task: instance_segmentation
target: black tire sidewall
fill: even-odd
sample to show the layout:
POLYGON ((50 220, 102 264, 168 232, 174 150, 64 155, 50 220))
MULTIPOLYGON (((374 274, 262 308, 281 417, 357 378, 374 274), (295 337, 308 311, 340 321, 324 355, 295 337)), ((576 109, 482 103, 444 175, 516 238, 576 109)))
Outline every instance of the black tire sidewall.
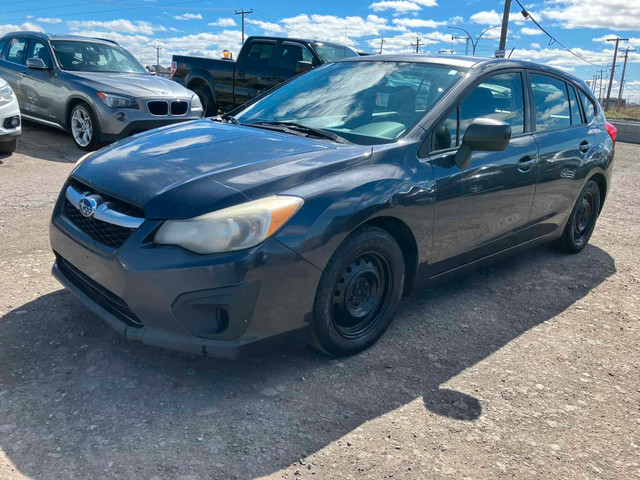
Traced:
POLYGON ((71 110, 69 118, 69 130, 75 145, 82 150, 87 151, 94 151, 99 147, 100 143, 100 127, 98 123, 97 119, 93 111, 89 105, 83 102, 78 104, 71 110), (92 123, 92 136, 91 140, 88 145, 84 146, 79 145, 76 141, 71 130, 71 124, 74 112, 81 108, 87 112, 92 123))
POLYGON ((217 107, 211 94, 208 90, 208 88, 198 85, 191 90, 200 98, 203 105, 204 115, 206 117, 213 116, 217 114, 217 107))
POLYGON ((599 215, 600 201, 600 191, 596 182, 590 179, 582 189, 575 204, 564 231, 562 241, 564 249, 570 252, 577 253, 586 247, 594 230, 599 215), (580 203, 587 192, 591 194, 594 201, 595 211, 588 226, 588 230, 585 235, 584 240, 580 243, 577 242, 574 235, 574 226, 580 203))
POLYGON ((332 257, 324 271, 317 291, 314 308, 314 337, 316 341, 311 343, 330 355, 341 356, 351 355, 360 352, 372 345, 380 338, 392 321, 402 296, 405 278, 405 267, 402 252, 393 238, 384 230, 374 227, 367 227, 354 233, 344 241, 332 257), (361 337, 354 339, 347 338, 340 334, 333 323, 332 308, 332 300, 336 283, 343 270, 355 258, 361 254, 370 251, 383 255, 388 263, 390 271, 390 285, 391 291, 389 300, 381 319, 368 331, 361 337))
POLYGON ((17 149, 18 140, 19 139, 15 138, 7 142, 0 142, 0 153, 8 153, 6 154, 14 153, 17 149))

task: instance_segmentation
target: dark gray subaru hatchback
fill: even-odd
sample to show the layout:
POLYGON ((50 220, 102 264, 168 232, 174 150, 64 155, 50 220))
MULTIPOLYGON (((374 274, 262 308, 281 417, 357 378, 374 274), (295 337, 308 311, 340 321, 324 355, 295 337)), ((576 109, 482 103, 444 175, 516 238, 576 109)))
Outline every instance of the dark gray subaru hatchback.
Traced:
POLYGON ((53 274, 101 318, 132 341, 194 353, 228 358, 309 344, 331 355, 349 355, 363 350, 377 341, 391 322, 401 298, 417 284, 552 240, 564 252, 578 253, 589 241, 609 188, 616 133, 583 82, 552 68, 513 60, 403 55, 358 57, 327 65, 295 78, 229 114, 154 130, 114 144, 79 160, 64 186, 52 216, 50 239, 56 258, 53 274))

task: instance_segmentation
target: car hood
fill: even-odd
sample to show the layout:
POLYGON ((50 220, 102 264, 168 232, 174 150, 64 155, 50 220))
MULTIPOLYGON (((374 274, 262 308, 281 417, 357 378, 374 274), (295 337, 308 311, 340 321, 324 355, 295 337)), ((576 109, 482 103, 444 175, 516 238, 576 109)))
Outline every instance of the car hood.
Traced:
POLYGON ((89 156, 74 169, 72 175, 92 184, 106 192, 142 206, 149 219, 176 218, 188 218, 252 199, 278 193, 318 177, 363 161, 371 156, 371 147, 331 142, 251 127, 217 123, 207 119, 203 119, 154 130, 114 144, 89 156))
POLYGON ((90 88, 108 93, 121 94, 136 97, 167 97, 165 96, 184 98, 190 98, 193 93, 179 84, 170 80, 153 75, 108 73, 104 72, 67 72, 77 81, 90 88))

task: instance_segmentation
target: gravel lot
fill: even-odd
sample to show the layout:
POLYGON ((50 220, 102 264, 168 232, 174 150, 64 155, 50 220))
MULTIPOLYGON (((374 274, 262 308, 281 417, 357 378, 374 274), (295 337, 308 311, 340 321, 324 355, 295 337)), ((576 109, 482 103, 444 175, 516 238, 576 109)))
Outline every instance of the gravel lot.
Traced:
POLYGON ((618 144, 614 183, 590 246, 579 255, 563 255, 546 246, 406 298, 393 326, 373 349, 349 359, 329 359, 311 350, 270 357, 232 362, 192 357, 127 342, 85 309, 49 275, 53 257, 49 249, 47 225, 52 206, 64 179, 81 153, 65 133, 26 124, 18 153, 0 160, 0 478, 72 479, 79 478, 190 479, 276 478, 529 479, 632 479, 640 476, 640 145, 618 144))

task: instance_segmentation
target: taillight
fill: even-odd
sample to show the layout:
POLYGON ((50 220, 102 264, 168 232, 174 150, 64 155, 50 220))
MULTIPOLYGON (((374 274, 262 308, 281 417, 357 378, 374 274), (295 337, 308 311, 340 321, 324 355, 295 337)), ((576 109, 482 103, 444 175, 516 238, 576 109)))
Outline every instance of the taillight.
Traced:
POLYGON ((617 129, 613 124, 609 123, 605 123, 605 127, 614 144, 616 144, 615 143, 617 139, 617 129))
POLYGON ((177 63, 176 61, 172 61, 171 66, 171 76, 172 78, 177 69, 177 63))

